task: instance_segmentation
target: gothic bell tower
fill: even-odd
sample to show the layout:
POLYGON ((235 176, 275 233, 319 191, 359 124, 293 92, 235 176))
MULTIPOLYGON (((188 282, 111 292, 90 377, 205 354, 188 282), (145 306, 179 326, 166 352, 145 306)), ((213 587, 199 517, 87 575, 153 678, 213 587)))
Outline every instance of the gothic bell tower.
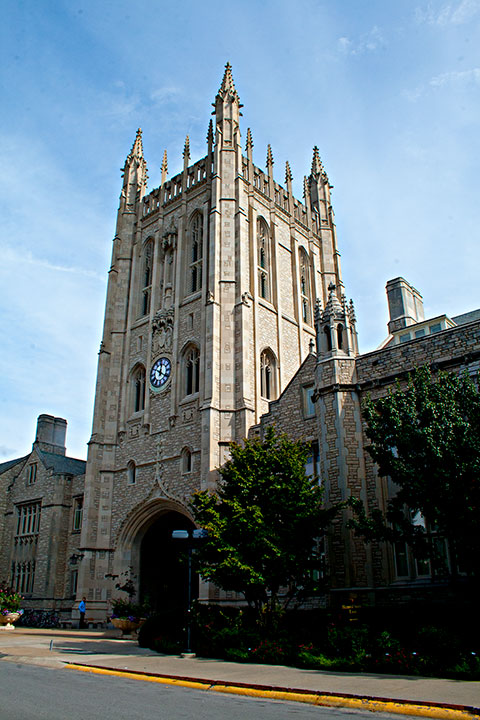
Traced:
POLYGON ((99 356, 93 427, 88 453, 78 589, 78 597, 86 595, 92 615, 105 615, 112 589, 106 578, 132 567, 141 587, 156 593, 153 580, 145 577, 145 538, 157 538, 158 564, 166 563, 171 547, 161 539, 172 522, 192 523, 189 500, 196 490, 215 486, 218 467, 227 460, 231 441, 241 441, 283 391, 305 358, 315 337, 315 297, 325 304, 323 323, 330 323, 332 345, 343 355, 356 352, 353 315, 339 295, 340 310, 328 288, 332 283, 340 292, 342 284, 328 177, 315 147, 310 175, 304 178, 304 201, 295 198, 292 191, 292 171, 287 161, 284 185, 275 180, 273 148, 266 147, 265 171, 253 163, 253 132, 247 128, 245 149, 242 153, 240 99, 234 83, 231 65, 227 63, 208 126, 205 156, 192 162, 189 136, 184 142, 182 172, 169 178, 167 157, 164 151, 160 185, 147 192, 147 170, 140 129, 125 162, 108 285, 103 336, 99 356))

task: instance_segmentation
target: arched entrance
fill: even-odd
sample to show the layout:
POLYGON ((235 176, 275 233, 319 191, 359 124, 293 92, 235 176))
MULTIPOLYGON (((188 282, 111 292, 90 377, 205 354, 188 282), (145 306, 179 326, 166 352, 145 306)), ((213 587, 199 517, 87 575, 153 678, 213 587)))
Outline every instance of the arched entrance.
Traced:
MULTIPOLYGON (((154 612, 163 612, 176 611, 187 606, 188 583, 187 541, 172 540, 172 530, 190 530, 194 528, 193 522, 186 516, 171 509, 158 516, 150 525, 142 537, 140 551, 139 593, 142 602, 148 601, 154 612)), ((192 597, 198 597, 198 578, 194 577, 192 583, 192 597)))

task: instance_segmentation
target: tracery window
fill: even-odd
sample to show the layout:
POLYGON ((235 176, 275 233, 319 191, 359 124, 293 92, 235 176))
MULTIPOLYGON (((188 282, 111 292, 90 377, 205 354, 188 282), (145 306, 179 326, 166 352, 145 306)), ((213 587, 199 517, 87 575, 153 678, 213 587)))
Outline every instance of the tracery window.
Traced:
POLYGON ((189 243, 188 254, 189 262, 188 266, 187 289, 187 293, 193 293, 199 291, 202 286, 203 250, 203 217, 200 213, 196 213, 190 223, 188 238, 189 243))
POLYGON ((257 256, 258 278, 258 290, 260 297, 270 301, 271 297, 271 259, 270 236, 268 226, 263 218, 257 218, 257 256))
POLYGON ((196 346, 189 346, 184 354, 184 378, 185 386, 184 384, 185 395, 191 395, 199 392, 200 378, 200 352, 196 346))
POLYGON ((138 412, 143 411, 145 407, 145 375, 146 377, 145 369, 142 365, 138 365, 132 374, 132 412, 138 412))
POLYGON ((144 246, 142 256, 142 280, 141 303, 141 315, 143 316, 147 315, 150 311, 152 284, 153 258, 153 242, 149 239, 144 246))
POLYGON ((266 348, 261 354, 260 359, 260 383, 261 397, 268 400, 272 400, 276 398, 276 362, 275 357, 272 351, 266 348))
POLYGON ((310 264, 308 255, 304 248, 299 248, 300 289, 301 299, 301 313, 303 322, 311 325, 311 306, 312 308, 311 297, 310 270, 310 264))

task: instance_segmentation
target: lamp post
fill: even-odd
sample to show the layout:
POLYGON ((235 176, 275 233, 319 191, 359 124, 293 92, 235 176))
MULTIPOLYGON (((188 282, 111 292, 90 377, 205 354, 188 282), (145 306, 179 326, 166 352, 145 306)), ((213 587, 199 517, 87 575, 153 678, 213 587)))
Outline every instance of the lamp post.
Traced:
POLYGON ((192 657, 195 655, 190 648, 191 640, 191 613, 192 591, 192 552, 195 544, 203 539, 207 537, 207 530, 200 528, 196 528, 191 531, 187 530, 172 530, 172 540, 187 541, 188 559, 188 585, 187 608, 187 618, 186 633, 187 637, 186 648, 181 657, 192 657))

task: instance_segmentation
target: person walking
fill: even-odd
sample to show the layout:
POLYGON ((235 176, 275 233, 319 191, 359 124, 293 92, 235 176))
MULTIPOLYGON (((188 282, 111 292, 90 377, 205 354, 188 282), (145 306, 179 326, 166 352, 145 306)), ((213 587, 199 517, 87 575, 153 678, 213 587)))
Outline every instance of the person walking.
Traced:
POLYGON ((79 622, 79 629, 83 629, 87 627, 85 622, 86 606, 86 599, 87 598, 83 597, 79 604, 80 621, 79 622))

